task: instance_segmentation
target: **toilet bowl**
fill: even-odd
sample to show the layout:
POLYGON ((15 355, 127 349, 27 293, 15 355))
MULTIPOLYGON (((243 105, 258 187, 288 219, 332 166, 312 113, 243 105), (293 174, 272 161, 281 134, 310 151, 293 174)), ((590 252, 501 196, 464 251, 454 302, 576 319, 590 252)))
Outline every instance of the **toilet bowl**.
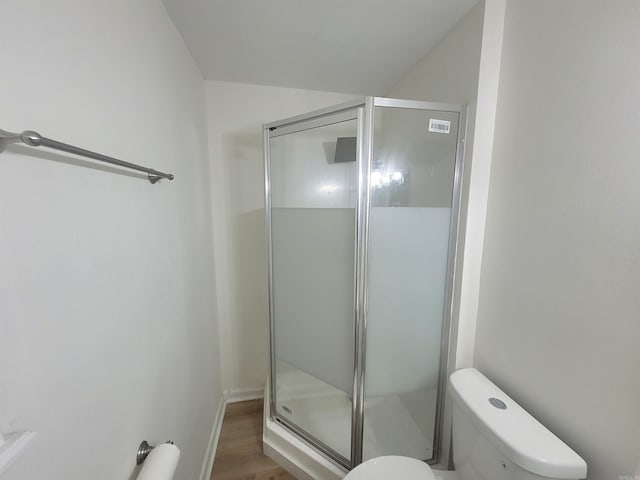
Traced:
POLYGON ((455 371, 450 378, 450 392, 453 399, 453 429, 452 436, 454 472, 445 472, 431 469, 426 463, 415 459, 399 456, 383 456, 366 461, 346 475, 345 480, 386 480, 396 478, 406 480, 581 480, 586 478, 587 464, 582 458, 478 371, 472 368, 455 371))
POLYGON ((386 480, 396 478, 401 478, 404 480, 436 480, 431 468, 424 462, 412 458, 401 456, 383 456, 368 460, 355 468, 345 477, 345 480, 386 480))
POLYGON ((400 480, 460 480, 455 471, 445 471, 432 469, 424 462, 412 458, 401 456, 383 456, 368 460, 352 470, 345 478, 345 480, 391 480, 395 479, 400 480))

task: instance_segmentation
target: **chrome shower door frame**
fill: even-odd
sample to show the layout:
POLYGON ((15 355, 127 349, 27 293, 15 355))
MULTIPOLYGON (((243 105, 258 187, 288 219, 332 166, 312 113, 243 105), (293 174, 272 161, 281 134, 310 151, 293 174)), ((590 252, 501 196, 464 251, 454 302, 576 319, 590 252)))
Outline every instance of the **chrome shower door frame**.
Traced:
MULTIPOLYGON (((300 438, 325 455, 331 460, 343 468, 349 469, 354 466, 353 457, 347 458, 286 418, 278 414, 276 403, 276 335, 273 288, 273 261, 271 203, 270 145, 269 139, 355 119, 357 123, 356 171, 361 172, 362 155, 360 144, 362 125, 362 118, 364 114, 364 99, 356 101, 349 102, 324 109, 266 124, 263 127, 263 134, 265 161, 265 201, 268 274, 269 323, 270 335, 269 353, 270 357, 269 382, 270 396, 269 415, 272 421, 276 421, 293 432, 300 438)), ((356 204, 356 221, 354 227, 356 231, 354 247, 354 274, 356 281, 353 293, 357 292, 358 247, 359 243, 358 228, 358 211, 363 180, 358 173, 358 188, 356 204)), ((353 406, 357 396, 354 391, 352 398, 352 424, 353 422, 353 406)), ((353 428, 352 426, 351 444, 353 445, 353 428)), ((358 307, 354 305, 354 313, 358 307)), ((353 323, 358 324, 358 318, 353 323)))
POLYGON ((467 120, 467 107, 462 105, 375 97, 367 97, 345 103, 263 125, 263 142, 264 154, 266 233, 268 275, 270 376, 269 381, 270 396, 269 415, 272 421, 277 421, 338 465, 348 470, 362 463, 363 449, 368 289, 367 271, 369 243, 369 228, 371 208, 370 187, 371 168, 373 161, 373 151, 375 107, 388 107, 392 108, 454 112, 459 114, 447 264, 447 272, 441 342, 433 453, 429 463, 438 463, 440 459, 448 366, 453 309, 455 278, 458 260, 460 218, 465 140, 467 120), (357 141, 356 164, 357 175, 355 255, 354 356, 351 438, 351 459, 346 458, 285 418, 278 416, 276 406, 276 366, 273 279, 271 212, 270 138, 341 122, 357 118, 357 141))

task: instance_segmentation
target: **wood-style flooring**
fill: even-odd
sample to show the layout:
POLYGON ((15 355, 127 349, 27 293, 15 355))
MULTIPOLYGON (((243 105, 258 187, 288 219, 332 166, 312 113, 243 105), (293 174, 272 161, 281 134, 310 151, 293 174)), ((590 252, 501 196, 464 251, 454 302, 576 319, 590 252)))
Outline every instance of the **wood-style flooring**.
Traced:
POLYGON ((295 477, 263 454, 262 436, 263 430, 263 399, 227 404, 219 441, 212 471, 211 480, 295 480, 295 477))

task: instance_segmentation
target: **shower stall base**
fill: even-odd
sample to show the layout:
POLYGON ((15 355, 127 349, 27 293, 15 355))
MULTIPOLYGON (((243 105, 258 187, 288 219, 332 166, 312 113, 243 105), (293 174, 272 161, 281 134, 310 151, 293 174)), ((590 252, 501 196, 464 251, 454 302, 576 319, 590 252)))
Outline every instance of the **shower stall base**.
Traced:
POLYGON ((340 480, 346 476, 347 470, 322 454, 316 449, 308 445, 302 440, 269 415, 270 393, 270 378, 265 387, 263 421, 263 450, 264 454, 293 474, 298 480, 340 480))
MULTIPOLYGON (((352 404, 350 396, 333 386, 278 359, 277 366, 279 382, 277 389, 277 406, 285 418, 307 432, 313 432, 316 438, 326 444, 331 445, 344 457, 349 457, 351 445, 351 414, 352 404)), ((395 394, 365 398, 364 444, 365 460, 382 455, 404 455, 426 459, 432 457, 433 441, 433 423, 422 421, 421 409, 434 410, 437 397, 437 387, 404 394, 395 394)))
MULTIPOLYGON (((351 398, 344 392, 280 360, 277 366, 279 378, 277 404, 284 417, 305 431, 312 431, 318 440, 333 445, 341 455, 348 457, 351 438, 351 398)), ((420 409, 433 409, 437 400, 437 387, 413 392, 367 398, 365 402, 366 419, 363 436, 365 460, 382 455, 409 455, 415 458, 431 458, 433 451, 433 423, 421 421, 420 409)), ((265 408, 263 437, 265 453, 302 478, 342 478, 347 471, 301 441, 279 422, 271 420, 265 408)), ((268 405, 269 388, 265 394, 265 405, 268 405)))

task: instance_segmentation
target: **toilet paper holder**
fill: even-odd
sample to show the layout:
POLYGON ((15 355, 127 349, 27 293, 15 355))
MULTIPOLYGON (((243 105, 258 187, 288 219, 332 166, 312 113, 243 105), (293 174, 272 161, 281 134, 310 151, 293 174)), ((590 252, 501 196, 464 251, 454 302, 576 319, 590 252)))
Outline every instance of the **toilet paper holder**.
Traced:
MULTIPOLYGON (((144 439, 140 444, 137 451, 136 461, 137 465, 141 465, 149 454, 155 447, 151 445, 144 439)), ((175 444, 170 440, 164 443, 168 444, 175 444)))

